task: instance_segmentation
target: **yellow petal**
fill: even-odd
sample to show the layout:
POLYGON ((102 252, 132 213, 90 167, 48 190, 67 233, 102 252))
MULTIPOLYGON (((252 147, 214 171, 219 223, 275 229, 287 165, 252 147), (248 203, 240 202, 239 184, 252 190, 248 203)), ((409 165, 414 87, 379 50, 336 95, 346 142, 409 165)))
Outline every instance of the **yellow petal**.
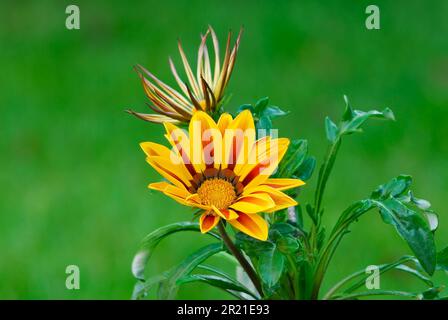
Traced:
POLYGON ((277 178, 270 178, 265 181, 262 185, 265 185, 273 188, 277 190, 285 190, 297 187, 299 187, 305 184, 305 182, 299 179, 295 179, 277 178))
POLYGON ((254 213, 263 212, 268 210, 274 207, 275 205, 274 201, 266 194, 250 194, 241 197, 234 203, 229 207, 235 210, 247 213, 254 213))
POLYGON ((221 115, 218 121, 218 127, 223 135, 224 135, 225 129, 229 127, 233 120, 232 115, 229 114, 229 113, 225 113, 221 115))
POLYGON ((194 194, 190 194, 186 199, 187 202, 194 206, 208 211, 212 210, 212 208, 211 207, 206 205, 202 205, 198 194, 196 193, 194 194))
POLYGON ((169 181, 178 187, 187 190, 191 185, 190 181, 192 178, 188 170, 184 167, 183 163, 176 164, 172 162, 170 158, 163 157, 159 156, 151 156, 146 159, 149 164, 160 174, 169 181))
POLYGON ((256 135, 254 121, 251 112, 248 110, 244 110, 234 119, 225 131, 223 140, 224 146, 223 166, 233 170, 237 163, 243 163, 251 149, 255 141, 256 135))
POLYGON ((268 186, 264 185, 260 185, 251 189, 249 195, 261 194, 265 194, 269 196, 274 202, 275 206, 270 209, 263 211, 267 213, 273 212, 293 206, 296 206, 298 203, 292 198, 280 191, 268 186))
POLYGON ((240 157, 237 163, 234 168, 234 172, 239 176, 241 181, 245 178, 248 173, 257 165, 264 160, 266 160, 267 155, 271 150, 271 136, 265 136, 256 141, 250 148, 250 152, 248 154, 246 158, 240 157))
POLYGON ((152 183, 148 185, 148 188, 155 190, 161 191, 167 196, 173 199, 179 203, 186 206, 192 206, 196 207, 197 205, 195 203, 189 202, 186 200, 190 195, 190 193, 184 189, 182 189, 166 182, 158 182, 156 183, 152 183))
POLYGON ((144 142, 140 143, 140 146, 147 156, 155 156, 170 157, 170 153, 171 151, 166 147, 162 145, 156 143, 150 142, 144 142))
POLYGON ((267 223, 260 215, 256 214, 246 214, 241 212, 237 212, 239 216, 236 220, 229 220, 229 222, 232 226, 241 231, 256 239, 264 241, 268 239, 268 227, 267 223))
POLYGON ((200 218, 200 227, 201 233, 205 233, 209 231, 215 227, 218 223, 220 221, 220 217, 213 214, 210 214, 206 212, 202 214, 200 218))
POLYGON ((289 139, 285 138, 281 138, 277 139, 272 139, 270 146, 270 151, 260 156, 259 163, 252 167, 248 171, 245 175, 244 179, 240 180, 246 188, 250 188, 258 185, 265 182, 276 169, 279 163, 283 157, 286 152, 287 148, 289 144, 289 139))
POLYGON ((190 122, 189 129, 190 143, 192 147, 192 163, 197 164, 204 163, 208 169, 214 167, 219 168, 219 163, 221 162, 222 138, 221 133, 217 125, 211 117, 207 113, 200 111, 194 112, 194 114, 190 122))
POLYGON ((169 186, 170 184, 168 182, 162 181, 163 182, 150 183, 148 186, 148 188, 154 190, 161 191, 163 192, 165 188, 169 186))
POLYGON ((228 209, 219 209, 214 206, 212 206, 213 211, 222 218, 226 220, 232 220, 237 218, 238 216, 238 215, 234 210, 228 209))
POLYGON ((179 157, 181 158, 185 166, 192 176, 205 170, 205 167, 202 162, 197 164, 193 163, 192 158, 192 149, 189 138, 186 131, 170 123, 164 123, 165 128, 167 133, 165 136, 170 143, 174 148, 179 157))

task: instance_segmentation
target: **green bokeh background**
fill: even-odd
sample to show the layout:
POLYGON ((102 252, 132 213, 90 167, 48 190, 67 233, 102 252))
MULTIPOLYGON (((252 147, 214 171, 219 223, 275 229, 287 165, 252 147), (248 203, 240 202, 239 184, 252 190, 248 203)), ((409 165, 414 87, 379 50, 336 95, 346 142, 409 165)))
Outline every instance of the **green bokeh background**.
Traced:
MULTIPOLYGON (((414 178, 416 195, 430 200, 440 216, 441 224, 436 237, 440 249, 448 244, 448 218, 444 203, 448 188, 447 156, 448 152, 448 44, 447 1, 374 1, 381 9, 381 30, 368 31, 365 27, 365 8, 371 1, 263 1, 102 1, 2 1, 0 5, 0 253, 0 298, 48 299, 128 299, 135 283, 130 271, 130 263, 141 239, 152 230, 169 223, 191 219, 190 211, 159 194, 148 191, 145 185, 160 178, 145 162, 138 143, 142 141, 163 141, 161 127, 135 119, 122 111, 129 107, 145 112, 145 98, 133 66, 139 62, 168 82, 173 83, 167 63, 169 54, 179 62, 175 39, 181 38, 188 56, 194 58, 199 42, 199 35, 211 23, 223 42, 229 28, 236 31, 244 24, 245 31, 229 91, 234 94, 228 107, 232 112, 240 105, 268 95, 273 103, 291 111, 290 115, 276 122, 282 136, 308 138, 311 153, 322 159, 326 146, 323 123, 326 114, 337 120, 343 109, 343 94, 347 94, 355 107, 362 109, 392 107, 398 121, 369 123, 364 134, 345 139, 326 196, 326 223, 330 224, 351 201, 367 196, 376 186, 401 173, 411 174, 414 178), (73 3, 79 5, 81 13, 81 29, 73 32, 65 28, 65 6, 73 3), (81 272, 81 290, 70 291, 65 288, 65 267, 71 264, 79 265, 81 272)), ((371 212, 355 225, 343 242, 326 277, 324 289, 345 275, 368 265, 389 262, 411 252, 390 226, 384 225, 376 212, 371 212)), ((151 274, 165 270, 211 239, 190 232, 164 241, 150 263, 151 274)), ((192 299, 229 298, 226 294, 203 285, 188 285, 180 290, 179 297, 192 299)), ((421 283, 397 273, 382 277, 382 288, 423 289, 421 283)), ((301 199, 304 203, 312 198, 315 178, 304 188, 301 199)), ((438 283, 448 283, 448 275, 438 274, 438 283)))

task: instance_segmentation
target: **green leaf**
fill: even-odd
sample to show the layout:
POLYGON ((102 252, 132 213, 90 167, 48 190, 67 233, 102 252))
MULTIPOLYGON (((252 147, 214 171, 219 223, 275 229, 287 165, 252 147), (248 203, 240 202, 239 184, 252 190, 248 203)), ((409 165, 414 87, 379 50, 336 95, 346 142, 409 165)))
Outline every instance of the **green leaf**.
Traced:
MULTIPOLYGON (((431 280, 420 273, 416 270, 403 264, 410 261, 414 261, 414 257, 410 256, 405 256, 394 262, 380 265, 378 267, 380 275, 386 272, 393 270, 397 270, 408 273, 418 278, 430 286, 434 286, 431 280)), ((359 271, 348 277, 336 285, 336 288, 343 286, 341 285, 348 282, 345 280, 351 280, 357 277, 361 276, 361 279, 353 284, 348 288, 344 290, 344 294, 351 293, 357 289, 365 285, 365 281, 369 275, 365 273, 365 268, 364 270, 359 271)))
POLYGON ((277 249, 275 245, 270 249, 272 250, 263 251, 260 255, 258 263, 258 269, 261 279, 268 289, 276 285, 280 278, 283 272, 285 261, 284 256, 277 249))
POLYGON ((428 274, 432 275, 435 269, 436 259, 436 252, 434 238, 432 232, 437 226, 437 216, 431 212, 432 216, 425 215, 429 208, 430 203, 424 200, 415 198, 409 188, 412 182, 412 177, 405 175, 401 175, 380 186, 372 193, 373 204, 380 209, 380 213, 384 222, 393 225, 402 238, 406 241, 411 249, 414 253, 424 269, 428 274), (407 205, 410 201, 415 204, 417 202, 419 205, 413 208, 407 205), (422 208, 426 210, 420 215, 418 211, 422 208), (429 224, 423 219, 423 215, 428 218, 429 224))
MULTIPOLYGON (((374 207, 378 208, 381 216, 384 222, 393 226, 401 237, 405 240, 419 261, 423 269, 430 275, 434 273, 436 262, 436 252, 434 238, 432 229, 425 220, 424 215, 418 207, 411 204, 409 187, 412 181, 410 176, 401 175, 378 187, 372 194, 371 199, 360 201, 353 205, 342 214, 332 233, 338 232, 339 236, 343 236, 343 232, 347 229, 349 224, 357 219, 363 214, 374 207)), ((334 235, 332 239, 338 239, 334 235)))
POLYGON ((254 106, 250 104, 243 104, 238 108, 237 113, 239 113, 245 110, 250 110, 256 119, 256 120, 261 121, 265 124, 271 121, 275 118, 289 114, 277 106, 269 105, 269 97, 265 97, 258 100, 254 106), (265 117, 267 119, 260 120, 265 117))
POLYGON ((443 287, 433 287, 435 288, 431 288, 417 295, 417 298, 421 300, 434 300, 439 298, 439 294, 443 289, 443 287))
POLYGON ((351 120, 354 116, 353 110, 350 104, 347 96, 345 95, 343 96, 346 106, 346 108, 343 115, 342 120, 342 121, 347 122, 351 120))
POLYGON ((235 245, 244 251, 251 259, 253 258, 257 259, 261 253, 267 250, 271 250, 273 246, 276 245, 269 241, 261 241, 251 237, 241 232, 237 232, 235 235, 235 245))
POLYGON ((259 115, 261 114, 268 105, 269 101, 269 97, 265 97, 258 100, 255 105, 255 113, 259 115))
POLYGON ((295 238, 288 236, 284 237, 281 237, 277 242, 277 246, 278 250, 284 254, 290 254, 298 252, 300 248, 300 244, 298 240, 295 238))
POLYGON ((282 223, 276 223, 271 225, 269 230, 270 236, 271 239, 274 232, 277 232, 281 234, 283 236, 291 235, 292 236, 297 236, 300 231, 295 227, 292 225, 288 223, 280 222, 282 223))
MULTIPOLYGON (((145 237, 142 242, 139 250, 134 257, 132 264, 132 273, 137 279, 144 280, 145 267, 153 252, 162 239, 170 235, 178 232, 185 231, 195 231, 200 232, 199 224, 195 222, 178 222, 160 228, 154 231, 145 237)), ((220 236, 212 232, 207 233, 220 240, 220 236)))
POLYGON ((167 273, 165 272, 164 274, 158 275, 155 276, 143 281, 138 280, 136 284, 135 284, 131 299, 133 300, 137 300, 142 299, 146 296, 149 290, 154 287, 158 284, 163 281, 167 279, 167 273))
POLYGON ((223 290, 232 294, 233 294, 233 291, 240 292, 248 294, 254 298, 257 298, 253 293, 242 285, 237 282, 227 278, 220 276, 215 275, 197 274, 193 274, 191 275, 187 275, 177 280, 176 284, 179 286, 187 283, 198 282, 202 282, 223 290))
POLYGON ((408 208, 403 203, 393 198, 392 198, 379 202, 374 202, 380 210, 380 213, 384 222, 393 225, 402 238, 406 241, 427 273, 431 275, 434 273, 436 261, 436 255, 434 239, 431 231, 421 216, 416 212, 408 208))
MULTIPOLYGON (((272 122, 270 118, 266 116, 263 116, 259 118, 259 119, 256 126, 258 130, 266 130, 265 135, 269 135, 272 128, 273 127, 272 122)), ((260 136, 257 138, 261 138, 260 136)))
POLYGON ((310 179, 314 171, 316 164, 316 160, 313 156, 308 156, 297 169, 295 173, 296 177, 304 181, 306 181, 310 179))
POLYGON ((254 115, 255 109, 251 104, 244 104, 240 106, 237 111, 238 114, 245 110, 247 110, 251 111, 252 115, 253 113, 254 115))
POLYGON ((353 110, 353 116, 350 120, 342 122, 340 128, 340 134, 345 135, 353 133, 362 131, 361 126, 369 119, 377 119, 394 120, 394 116, 392 111, 388 107, 382 111, 373 110, 366 112, 358 110, 353 110))
POLYGON ((289 177, 296 172, 305 159, 307 154, 308 148, 308 141, 301 139, 296 139, 291 141, 287 151, 285 155, 279 165, 278 174, 282 177, 289 177))
POLYGON ((426 284, 430 286, 434 285, 430 278, 421 273, 417 270, 406 265, 402 264, 396 267, 396 269, 407 273, 413 275, 418 278, 426 284))
POLYGON ((447 247, 439 252, 438 251, 437 258, 437 269, 440 270, 448 271, 448 247, 447 247))
POLYGON ((430 230, 433 232, 437 230, 439 222, 438 221, 438 214, 433 211, 424 211, 424 214, 427 220, 430 230))
POLYGON ((271 118, 271 119, 287 115, 289 112, 284 111, 277 106, 274 106, 270 105, 272 106, 267 106, 260 114, 260 116, 265 116, 271 118))
POLYGON ((397 197, 403 195, 409 188, 412 183, 412 177, 408 175, 401 175, 392 179, 388 182, 380 186, 372 193, 371 198, 374 199, 385 199, 389 197, 397 197))
POLYGON ((351 106, 346 95, 344 98, 346 104, 346 108, 342 117, 342 122, 338 128, 328 117, 326 120, 326 124, 327 136, 330 141, 334 143, 335 139, 334 135, 336 131, 340 136, 362 131, 362 125, 369 119, 376 119, 395 120, 394 114, 391 109, 387 108, 382 111, 373 110, 365 112, 360 110, 354 110, 351 106), (336 130, 337 127, 338 133, 336 130))
POLYGON ((332 143, 334 143, 336 140, 338 136, 339 132, 339 130, 336 124, 328 117, 326 117, 325 120, 325 126, 327 139, 332 143))
POLYGON ((213 255, 223 250, 222 243, 213 243, 202 248, 197 251, 189 256, 184 260, 176 267, 169 272, 166 280, 162 281, 159 286, 158 295, 159 299, 173 299, 177 292, 178 287, 176 282, 181 278, 189 274, 200 264, 213 255))

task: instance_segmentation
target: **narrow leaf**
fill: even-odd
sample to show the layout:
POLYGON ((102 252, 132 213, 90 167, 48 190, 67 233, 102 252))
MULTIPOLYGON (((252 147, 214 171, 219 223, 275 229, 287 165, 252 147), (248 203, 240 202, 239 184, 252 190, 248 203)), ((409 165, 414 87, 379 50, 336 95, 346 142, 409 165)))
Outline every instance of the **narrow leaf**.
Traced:
MULTIPOLYGON (((160 228, 154 231, 145 237, 142 242, 139 250, 134 257, 132 264, 132 273, 137 279, 144 280, 145 267, 152 254, 154 250, 160 242, 162 240, 166 237, 172 234, 183 231, 195 231, 200 232, 199 224, 195 222, 178 222, 160 228)), ((208 234, 218 239, 220 239, 219 235, 210 231, 208 234)))
POLYGON ((184 260, 175 268, 171 271, 169 273, 166 280, 162 281, 159 286, 158 295, 159 299, 173 299, 177 291, 177 281, 181 278, 189 274, 200 264, 213 255, 223 250, 222 243, 213 243, 202 248, 197 251, 189 256, 184 260))

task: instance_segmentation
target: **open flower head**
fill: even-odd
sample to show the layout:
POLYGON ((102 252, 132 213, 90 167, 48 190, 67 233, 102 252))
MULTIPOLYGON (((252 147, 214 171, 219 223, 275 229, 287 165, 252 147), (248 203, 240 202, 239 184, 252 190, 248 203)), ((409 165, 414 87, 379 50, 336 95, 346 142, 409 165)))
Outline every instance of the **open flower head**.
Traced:
POLYGON ((194 114, 190 122, 188 131, 180 129, 171 123, 165 123, 166 136, 172 147, 171 149, 159 144, 148 142, 141 143, 141 147, 146 154, 148 163, 168 181, 150 183, 149 188, 160 191, 183 205, 198 208, 203 211, 200 217, 200 227, 203 234, 216 226, 220 219, 224 219, 237 229, 257 239, 266 240, 268 236, 268 224, 260 214, 269 213, 292 206, 298 203, 281 191, 304 185, 303 181, 296 179, 275 179, 270 177, 287 150, 289 140, 285 138, 274 139, 268 136, 256 140, 254 123, 251 112, 246 110, 233 119, 231 115, 226 113, 222 115, 217 123, 205 112, 199 111, 194 114))
POLYGON ((181 79, 175 66, 170 57, 169 61, 170 67, 176 81, 182 93, 174 89, 160 80, 150 72, 143 67, 139 65, 136 68, 142 82, 144 90, 151 103, 147 104, 156 114, 148 114, 138 113, 128 109, 128 112, 144 120, 157 123, 168 122, 175 123, 184 122, 188 122, 196 111, 205 111, 211 114, 216 110, 223 98, 225 89, 229 81, 235 62, 242 32, 241 30, 232 49, 231 42, 232 33, 229 32, 226 45, 224 57, 221 63, 218 39, 213 29, 209 27, 205 35, 201 35, 201 42, 199 47, 197 59, 196 74, 193 71, 179 40, 178 45, 179 50, 186 76, 188 81, 181 79), (214 51, 214 67, 212 70, 212 65, 207 46, 207 38, 211 35, 214 51))

